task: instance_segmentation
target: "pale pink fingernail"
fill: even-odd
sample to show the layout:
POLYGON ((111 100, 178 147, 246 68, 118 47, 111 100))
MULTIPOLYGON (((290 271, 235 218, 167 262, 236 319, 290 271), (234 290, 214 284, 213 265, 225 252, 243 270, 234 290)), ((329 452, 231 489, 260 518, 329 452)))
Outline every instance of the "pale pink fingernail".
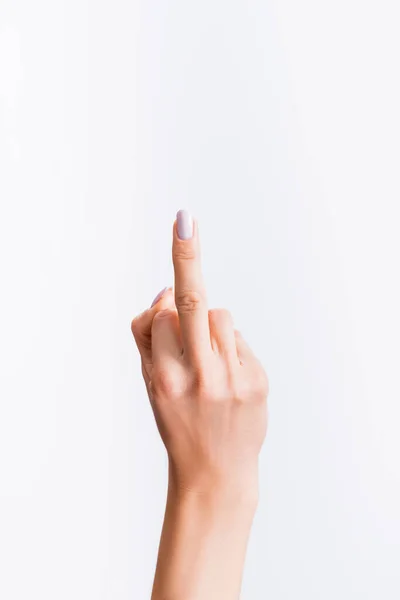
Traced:
POLYGON ((182 209, 178 211, 176 216, 177 220, 177 232, 180 239, 186 240, 192 238, 193 232, 193 222, 192 218, 190 214, 187 210, 182 209))
POLYGON ((168 287, 165 287, 157 294, 152 303, 151 306, 152 307, 160 300, 166 291, 167 291, 168 287))

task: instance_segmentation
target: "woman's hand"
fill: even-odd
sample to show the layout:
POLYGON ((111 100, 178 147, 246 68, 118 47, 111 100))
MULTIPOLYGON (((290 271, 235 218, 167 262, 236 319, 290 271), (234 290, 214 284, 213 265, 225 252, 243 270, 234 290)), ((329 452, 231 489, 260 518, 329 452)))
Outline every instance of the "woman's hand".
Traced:
MULTIPOLYGON (((157 424, 169 456, 169 495, 175 504, 188 497, 206 500, 207 506, 218 506, 222 509, 243 504, 253 507, 257 504, 258 484, 258 456, 267 430, 267 407, 268 381, 264 369, 234 325, 230 313, 224 309, 209 310, 201 270, 199 235, 197 223, 186 211, 179 211, 173 226, 173 241, 172 254, 175 276, 174 295, 171 287, 165 290, 152 306, 132 321, 132 331, 141 355, 142 371, 157 424)), ((204 598, 186 589, 184 598, 204 598)), ((165 523, 163 537, 170 530, 165 523)), ((207 587, 207 600, 213 597, 207 587)), ((219 600, 236 596, 218 596, 219 600)), ((165 596, 174 600, 182 596, 165 596)), ((200 517, 197 503, 195 512, 200 517)), ((204 518, 203 505, 200 513, 204 518)), ((159 582, 160 591, 163 584, 159 582)))
POLYGON ((205 288, 201 273, 200 250, 197 222, 192 220, 187 212, 179 213, 173 227, 173 248, 172 253, 175 275, 175 301, 170 287, 155 305, 132 321, 132 330, 142 357, 144 378, 159 430, 169 455, 173 482, 179 489, 201 493, 217 490, 234 489, 239 491, 244 487, 255 492, 258 455, 266 432, 266 399, 268 391, 267 377, 261 365, 239 332, 234 327, 231 315, 226 309, 208 309, 205 288), (186 219, 189 230, 193 222, 193 236, 188 239, 179 239, 179 219, 186 219))

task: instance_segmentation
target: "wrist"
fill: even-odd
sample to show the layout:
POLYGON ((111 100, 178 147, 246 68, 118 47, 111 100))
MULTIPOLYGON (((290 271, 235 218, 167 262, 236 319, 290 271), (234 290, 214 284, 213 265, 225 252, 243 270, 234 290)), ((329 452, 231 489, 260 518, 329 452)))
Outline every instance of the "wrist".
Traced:
POLYGON ((216 539, 227 536, 232 538, 232 542, 238 536, 246 536, 250 530, 258 503, 254 497, 246 494, 229 497, 227 493, 217 492, 200 492, 193 490, 177 490, 171 487, 168 492, 166 512, 176 525, 186 523, 196 539, 205 539, 212 536, 216 539))
POLYGON ((250 470, 247 472, 246 477, 207 478, 207 481, 192 481, 188 483, 179 478, 170 464, 168 484, 168 501, 180 504, 189 505, 199 510, 209 510, 213 512, 225 512, 226 514, 239 513, 254 513, 257 507, 259 495, 258 473, 258 469, 250 470))
POLYGON ((170 471, 166 509, 160 545, 158 570, 156 574, 152 599, 167 598, 206 598, 210 600, 239 597, 239 591, 246 548, 258 499, 258 486, 253 478, 241 479, 225 478, 214 481, 214 485, 201 485, 198 479, 187 486, 170 471))

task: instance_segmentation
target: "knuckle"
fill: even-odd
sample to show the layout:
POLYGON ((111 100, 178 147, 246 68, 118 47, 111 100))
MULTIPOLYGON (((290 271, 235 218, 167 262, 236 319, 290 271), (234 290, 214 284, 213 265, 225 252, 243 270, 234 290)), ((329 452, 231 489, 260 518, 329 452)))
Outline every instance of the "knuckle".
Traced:
POLYGON ((194 246, 191 244, 178 244, 174 250, 174 260, 180 261, 193 260, 196 258, 196 254, 194 246))
POLYGON ((249 402, 258 404, 259 403, 263 404, 267 398, 268 392, 268 379, 265 372, 261 369, 249 374, 243 379, 233 386, 233 396, 236 403, 240 404, 249 402))
POLYGON ((229 310, 228 310, 224 308, 214 308, 209 310, 209 315, 210 319, 214 322, 227 322, 225 321, 231 322, 232 320, 232 316, 229 310))
POLYGON ((195 396, 202 400, 211 398, 213 395, 213 387, 209 376, 207 376, 207 370, 201 365, 197 365, 192 368, 191 385, 193 391, 195 396))
POLYGON ((134 318, 133 320, 132 318, 131 325, 131 331, 134 336, 136 329, 137 326, 136 319, 137 318, 134 318))
POLYGON ((242 397, 241 396, 241 377, 236 374, 230 374, 228 382, 230 397, 234 399, 242 397))
POLYGON ((215 404, 221 405, 231 402, 234 396, 234 392, 230 382, 227 378, 226 375, 205 366, 206 367, 194 369, 192 373, 192 387, 193 395, 197 398, 199 402, 210 405, 215 404))
POLYGON ((181 383, 179 379, 175 375, 172 371, 164 366, 160 367, 153 366, 152 381, 152 387, 155 394, 165 396, 171 398, 177 397, 181 391, 181 383))
POLYGON ((242 382, 240 382, 235 385, 232 389, 232 397, 234 401, 235 404, 242 404, 248 401, 249 395, 248 385, 247 385, 242 382))
POLYGON ((263 368, 260 367, 257 371, 256 375, 255 375, 253 387, 254 387, 255 396, 259 399, 264 400, 268 394, 269 389, 269 385, 268 378, 263 368))
POLYGON ((131 330, 132 334, 136 337, 138 335, 140 328, 140 315, 139 315, 135 317, 134 317, 131 322, 131 330))
POLYGON ((167 308, 160 310, 156 313, 155 314, 153 318, 153 323, 155 322, 167 320, 173 318, 174 314, 174 310, 170 308, 167 308))
POLYGON ((200 293, 195 291, 189 290, 177 294, 175 301, 178 310, 182 313, 191 313, 196 312, 199 307, 202 301, 202 297, 200 293))

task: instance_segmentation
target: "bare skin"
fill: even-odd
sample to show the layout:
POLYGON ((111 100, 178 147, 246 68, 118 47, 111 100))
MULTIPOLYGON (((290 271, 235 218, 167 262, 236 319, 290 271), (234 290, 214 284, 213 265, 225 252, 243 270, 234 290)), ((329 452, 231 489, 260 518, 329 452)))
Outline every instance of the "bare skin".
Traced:
POLYGON ((131 327, 141 358, 142 372, 157 425, 168 454, 169 464, 169 480, 166 508, 151 600, 238 600, 249 533, 258 501, 258 456, 267 431, 267 409, 268 379, 262 366, 238 330, 234 328, 231 314, 225 309, 209 309, 201 269, 199 231, 197 221, 193 220, 192 238, 180 240, 176 219, 173 225, 172 257, 175 277, 174 288, 169 288, 153 306, 133 319, 131 327))

